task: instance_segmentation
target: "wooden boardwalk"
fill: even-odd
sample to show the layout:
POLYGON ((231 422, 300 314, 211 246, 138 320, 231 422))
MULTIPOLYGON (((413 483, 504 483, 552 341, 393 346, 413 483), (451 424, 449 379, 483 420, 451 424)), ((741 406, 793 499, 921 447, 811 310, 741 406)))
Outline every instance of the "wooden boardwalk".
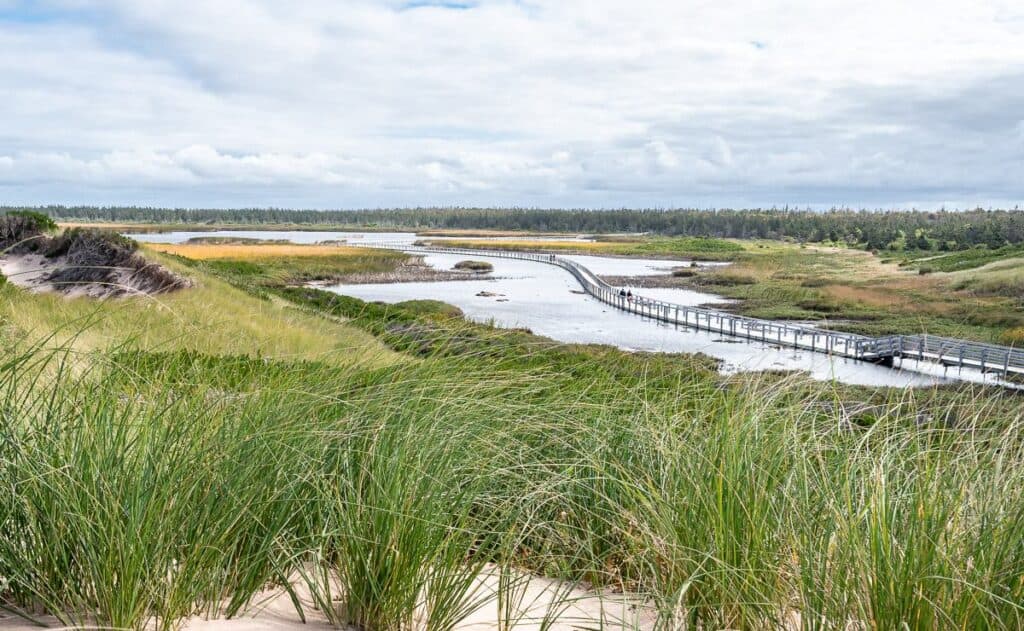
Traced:
POLYGON ((580 264, 556 255, 513 251, 454 248, 402 244, 367 243, 354 245, 389 248, 421 253, 444 253, 525 260, 559 266, 573 275, 587 294, 602 302, 621 310, 648 318, 688 328, 864 361, 892 365, 898 360, 909 359, 998 373, 1005 377, 1011 375, 1024 375, 1024 350, 963 340, 924 335, 900 335, 878 338, 821 329, 812 326, 745 317, 713 309, 681 305, 634 295, 629 298, 580 264))

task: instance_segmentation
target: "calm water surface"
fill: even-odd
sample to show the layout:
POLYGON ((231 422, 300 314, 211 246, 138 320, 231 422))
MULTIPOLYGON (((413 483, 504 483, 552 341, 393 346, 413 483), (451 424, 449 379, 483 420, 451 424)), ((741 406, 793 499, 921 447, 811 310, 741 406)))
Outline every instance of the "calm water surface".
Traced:
MULTIPOLYGON (((757 342, 732 339, 717 334, 689 329, 644 318, 617 310, 582 293, 574 278, 563 269, 541 263, 473 255, 493 262, 495 279, 489 280, 350 285, 329 286, 329 291, 370 301, 396 302, 427 297, 458 306, 469 319, 505 327, 524 327, 537 334, 563 342, 605 344, 628 350, 658 352, 702 353, 721 360, 722 373, 773 370, 803 370, 819 381, 833 379, 852 384, 878 386, 921 386, 944 382, 941 369, 932 374, 895 370, 871 364, 757 342)), ((579 256, 570 258, 602 275, 626 275, 661 274, 680 263, 676 261, 644 260, 579 256)), ((723 298, 710 294, 678 289, 641 289, 644 296, 693 306, 726 302, 723 298)), ((450 269, 464 255, 428 254, 425 258, 427 263, 439 269, 450 269)))
POLYGON ((208 237, 218 237, 266 240, 286 240, 298 244, 314 244, 326 241, 344 241, 355 244, 364 244, 410 245, 420 239, 426 238, 435 240, 464 238, 476 241, 487 240, 575 241, 588 242, 594 240, 581 236, 570 236, 552 237, 548 236, 528 237, 423 237, 411 232, 361 232, 317 231, 268 231, 218 230, 216 231, 180 231, 145 233, 125 233, 126 236, 140 242, 157 243, 183 243, 193 238, 208 237))

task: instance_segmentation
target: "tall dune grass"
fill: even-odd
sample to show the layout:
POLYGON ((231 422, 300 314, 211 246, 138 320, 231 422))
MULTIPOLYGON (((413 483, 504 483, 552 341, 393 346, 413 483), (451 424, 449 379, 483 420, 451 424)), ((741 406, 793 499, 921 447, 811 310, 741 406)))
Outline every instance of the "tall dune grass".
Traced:
POLYGON ((83 370, 70 370, 70 353, 28 348, 0 364, 0 604, 27 617, 57 616, 63 624, 172 629, 193 614, 236 616, 261 590, 306 587, 329 620, 363 629, 455 629, 473 611, 493 611, 511 626, 524 572, 640 594, 664 629, 1019 628, 1024 624, 1024 474, 1019 400, 979 390, 872 393, 812 388, 799 379, 751 378, 732 384, 677 360, 543 347, 502 360, 482 351, 432 356, 417 362, 357 369, 326 363, 138 351, 128 346, 83 370), (849 413, 852 397, 873 400, 872 413, 849 413), (481 589, 480 575, 497 572, 499 593, 481 589))

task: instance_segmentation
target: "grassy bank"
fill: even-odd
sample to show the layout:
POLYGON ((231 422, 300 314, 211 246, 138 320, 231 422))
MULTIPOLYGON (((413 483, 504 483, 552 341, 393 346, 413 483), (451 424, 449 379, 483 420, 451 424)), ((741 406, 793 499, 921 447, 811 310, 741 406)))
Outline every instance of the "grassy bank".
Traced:
POLYGON ((154 351, 191 350, 211 354, 251 355, 270 358, 319 360, 335 364, 366 363, 373 365, 392 363, 396 358, 371 336, 356 328, 304 313, 285 304, 262 300, 205 271, 188 266, 167 256, 159 260, 170 268, 194 279, 196 287, 171 294, 101 302, 88 299, 69 299, 57 294, 29 294, 9 284, 0 286, 0 334, 7 348, 14 349, 26 344, 44 343, 48 347, 65 347, 84 357, 100 357, 111 349, 127 347, 154 351))
POLYGON ((727 268, 694 270, 674 279, 670 284, 713 292, 740 301, 727 308, 743 314, 761 318, 805 320, 826 322, 832 328, 876 336, 898 333, 915 334, 925 333, 997 343, 1013 343, 1006 338, 1008 333, 1024 325, 1024 306, 1018 293, 1019 269, 1012 260, 962 272, 923 274, 868 252, 844 248, 828 248, 771 242, 744 242, 744 249, 727 268))
MULTIPOLYGON (((382 305, 283 284, 252 268, 215 269, 204 261, 180 265, 200 286, 170 312, 187 319, 242 303, 246 308, 210 327, 229 340, 245 327, 267 347, 281 335, 298 335, 340 348, 355 336, 374 341, 391 362, 338 362, 314 352, 290 355, 201 344, 96 346, 83 368, 78 346, 24 344, 0 363, 0 486, 0 604, 26 617, 57 616, 63 624, 172 629, 194 614, 237 615, 267 586, 311 594, 320 611, 306 605, 303 612, 364 630, 455 629, 473 609, 489 612, 495 628, 511 628, 520 614, 520 571, 638 593, 662 629, 868 628, 1020 628, 1024 623, 1024 450, 1019 396, 970 386, 918 391, 869 390, 775 375, 722 378, 708 359, 559 344, 527 334, 468 323, 440 304, 382 305), (482 591, 475 579, 483 572, 499 573, 498 592, 482 591), (249 323, 262 310, 282 317, 249 323)), ((58 307, 23 292, 5 318, 41 319, 58 307)), ((147 306, 141 299, 91 303, 105 317, 147 306)), ((596 619, 577 623, 583 628, 616 627, 596 619)))
POLYGON ((226 277, 244 277, 258 279, 261 284, 293 284, 314 281, 332 280, 356 272, 389 272, 408 259, 407 255, 397 251, 328 245, 260 244, 147 244, 150 250, 173 255, 187 262, 201 262, 203 268, 226 277))
POLYGON ((521 239, 513 241, 504 241, 461 239, 426 239, 430 244, 442 247, 451 247, 521 251, 535 251, 556 253, 625 256, 651 256, 712 261, 734 260, 744 251, 744 247, 738 243, 730 240, 692 237, 677 238, 643 237, 604 237, 594 241, 580 241, 572 240, 562 241, 521 239))

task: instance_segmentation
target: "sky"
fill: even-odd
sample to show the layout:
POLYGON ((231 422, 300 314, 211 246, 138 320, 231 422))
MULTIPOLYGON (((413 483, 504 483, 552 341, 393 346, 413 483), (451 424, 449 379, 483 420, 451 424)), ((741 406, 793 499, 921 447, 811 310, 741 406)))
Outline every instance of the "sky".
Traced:
POLYGON ((955 208, 1024 206, 1024 4, 1018 0, 762 0, 758 1, 552 0, 0 0, 0 204, 61 204, 235 207, 369 208, 403 206, 639 207, 782 207, 955 208))

